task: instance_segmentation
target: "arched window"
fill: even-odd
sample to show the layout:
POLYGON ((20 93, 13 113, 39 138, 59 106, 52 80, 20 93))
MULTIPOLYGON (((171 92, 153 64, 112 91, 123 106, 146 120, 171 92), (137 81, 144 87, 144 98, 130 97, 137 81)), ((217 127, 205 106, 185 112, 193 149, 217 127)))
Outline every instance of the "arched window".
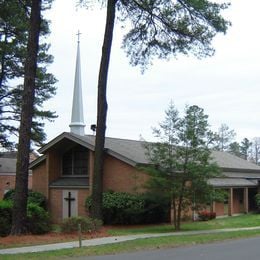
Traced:
POLYGON ((62 175, 65 176, 83 176, 83 175, 87 176, 88 174, 88 160, 89 154, 87 149, 83 147, 79 146, 77 146, 64 153, 62 159, 62 175))

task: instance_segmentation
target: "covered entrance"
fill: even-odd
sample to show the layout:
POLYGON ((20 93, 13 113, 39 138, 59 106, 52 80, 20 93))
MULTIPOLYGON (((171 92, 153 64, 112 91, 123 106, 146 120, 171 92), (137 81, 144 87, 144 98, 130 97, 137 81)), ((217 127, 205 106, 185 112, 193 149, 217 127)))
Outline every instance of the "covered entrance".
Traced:
POLYGON ((255 196, 259 190, 259 186, 258 179, 255 179, 259 176, 254 176, 255 178, 253 178, 252 174, 246 178, 242 178, 236 174, 237 179, 236 177, 230 178, 215 178, 210 180, 210 184, 217 189, 221 189, 227 192, 227 199, 223 202, 213 202, 212 208, 218 217, 219 216, 227 215, 231 216, 235 214, 241 214, 251 212, 256 210, 255 196))

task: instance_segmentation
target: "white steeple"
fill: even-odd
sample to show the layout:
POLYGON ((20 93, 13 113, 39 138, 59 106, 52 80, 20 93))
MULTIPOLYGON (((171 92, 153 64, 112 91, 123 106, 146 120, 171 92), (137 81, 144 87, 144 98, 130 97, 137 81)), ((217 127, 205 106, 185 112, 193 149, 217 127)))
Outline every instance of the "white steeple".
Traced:
POLYGON ((70 127, 70 132, 80 135, 85 135, 84 131, 85 123, 84 125, 83 107, 82 96, 81 75, 80 52, 80 44, 79 37, 80 33, 78 31, 77 54, 76 63, 76 67, 74 83, 74 91, 73 98, 72 111, 70 127))

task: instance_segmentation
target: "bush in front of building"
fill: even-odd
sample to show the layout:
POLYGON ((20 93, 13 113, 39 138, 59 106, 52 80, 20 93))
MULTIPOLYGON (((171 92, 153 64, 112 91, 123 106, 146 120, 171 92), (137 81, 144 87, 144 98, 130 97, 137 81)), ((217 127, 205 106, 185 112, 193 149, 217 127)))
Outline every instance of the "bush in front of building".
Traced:
POLYGON ((61 225, 61 231, 65 233, 70 233, 74 232, 79 231, 79 225, 82 232, 89 232, 89 233, 98 231, 102 226, 102 224, 103 224, 101 220, 94 219, 87 217, 82 217, 78 216, 80 217, 72 217, 64 219, 61 225))
POLYGON ((12 212, 13 204, 11 201, 7 201, 1 200, 0 203, 0 236, 6 236, 10 233, 11 229, 12 221, 12 212))
POLYGON ((143 224, 150 224, 167 222, 169 221, 170 211, 169 213, 170 208, 170 204, 169 199, 154 193, 148 192, 149 193, 142 194, 141 197, 142 197, 144 201, 144 205, 143 218, 142 220, 143 224))
MULTIPOLYGON (((103 219, 105 224, 142 224, 159 223, 167 221, 169 205, 167 200, 163 200, 158 197, 157 198, 153 197, 149 194, 133 194, 122 192, 117 192, 109 191, 103 193, 103 219)), ((92 202, 92 198, 88 197, 85 202, 85 206, 88 212, 90 210, 92 202)))
MULTIPOLYGON (((34 203, 28 203, 27 208, 27 222, 28 232, 32 234, 41 234, 49 232, 51 228, 49 214, 43 208, 38 205, 34 203)), ((0 202, 0 236, 6 236, 10 234, 12 223, 12 216, 13 204, 12 200, 3 200, 1 201, 0 202)))
MULTIPOLYGON (((41 193, 30 190, 28 192, 28 204, 33 203, 34 203, 46 210, 47 208, 47 201, 45 196, 41 193)), ((13 201, 14 197, 14 189, 10 189, 9 191, 4 194, 4 196, 3 200, 9 200, 13 201)))
POLYGON ((51 229, 51 225, 50 218, 48 212, 41 207, 36 203, 30 202, 27 207, 27 217, 28 229, 30 233, 35 234, 43 234, 49 232, 51 229))
POLYGON ((257 209, 257 212, 260 213, 260 193, 257 193, 255 196, 255 201, 257 209))
MULTIPOLYGON (((50 222, 50 218, 48 213, 46 210, 46 205, 47 205, 45 196, 43 194, 29 190, 28 192, 27 209, 27 218, 28 232, 32 234, 41 234, 49 232, 51 228, 50 222)), ((14 194, 14 189, 12 189, 5 193, 3 200, 5 203, 9 203, 13 206, 14 194)), ((5 221, 11 225, 7 225, 8 232, 5 232, 7 236, 10 232, 11 228, 12 216, 12 212, 9 216, 6 215, 5 221)), ((12 206, 10 210, 12 211, 12 206)))
POLYGON ((216 218, 216 214, 215 212, 205 211, 200 211, 202 212, 198 212, 198 219, 202 221, 206 221, 211 220, 216 218))

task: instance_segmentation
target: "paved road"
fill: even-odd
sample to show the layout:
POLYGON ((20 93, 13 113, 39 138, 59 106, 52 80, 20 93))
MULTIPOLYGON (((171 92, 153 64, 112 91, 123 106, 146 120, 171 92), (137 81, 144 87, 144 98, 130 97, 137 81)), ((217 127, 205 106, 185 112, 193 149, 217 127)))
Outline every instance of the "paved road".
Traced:
POLYGON ((260 237, 256 237, 258 238, 253 238, 237 240, 221 242, 217 243, 191 246, 187 247, 168 249, 162 249, 150 251, 146 251, 131 253, 114 255, 91 257, 86 257, 74 258, 80 260, 132 260, 162 260, 166 259, 177 260, 260 260, 260 237))

